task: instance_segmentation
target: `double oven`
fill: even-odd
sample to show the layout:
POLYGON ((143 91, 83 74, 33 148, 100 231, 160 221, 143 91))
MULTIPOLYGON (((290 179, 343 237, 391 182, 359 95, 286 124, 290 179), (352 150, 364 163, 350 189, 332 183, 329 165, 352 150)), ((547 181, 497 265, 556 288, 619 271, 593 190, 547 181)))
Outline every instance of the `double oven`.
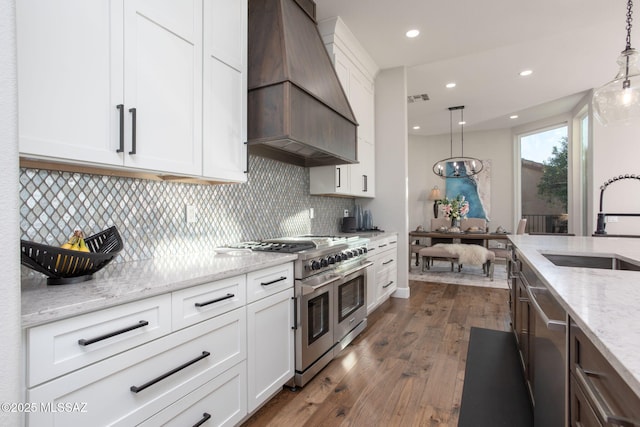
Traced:
POLYGON ((367 279, 373 263, 366 260, 368 239, 358 237, 326 236, 303 236, 301 237, 273 239, 255 244, 250 249, 277 252, 297 253, 298 257, 294 264, 295 292, 294 300, 295 318, 295 368, 294 385, 302 387, 319 372, 355 338, 367 326, 367 279))

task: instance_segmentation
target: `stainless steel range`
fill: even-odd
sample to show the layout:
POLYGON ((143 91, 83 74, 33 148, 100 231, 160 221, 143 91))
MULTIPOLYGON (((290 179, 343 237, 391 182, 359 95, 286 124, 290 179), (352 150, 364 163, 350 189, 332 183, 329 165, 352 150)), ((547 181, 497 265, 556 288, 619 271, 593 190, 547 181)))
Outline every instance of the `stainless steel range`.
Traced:
POLYGON ((294 382, 296 386, 303 386, 324 367, 366 327, 367 275, 372 263, 366 260, 366 256, 369 239, 352 236, 303 236, 299 237, 271 239, 260 242, 248 242, 236 246, 253 250, 288 253, 298 253, 298 258, 294 264, 296 321, 295 330, 295 372, 294 382))

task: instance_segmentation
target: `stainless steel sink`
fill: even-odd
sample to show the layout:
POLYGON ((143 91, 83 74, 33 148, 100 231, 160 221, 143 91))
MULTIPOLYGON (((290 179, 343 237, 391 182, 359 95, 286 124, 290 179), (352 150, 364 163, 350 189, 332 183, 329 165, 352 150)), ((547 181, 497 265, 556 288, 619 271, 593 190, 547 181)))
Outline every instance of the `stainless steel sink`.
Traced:
POLYGON ((589 268, 616 270, 625 270, 640 271, 640 263, 628 261, 615 256, 579 255, 553 254, 541 254, 557 266, 568 267, 589 268))

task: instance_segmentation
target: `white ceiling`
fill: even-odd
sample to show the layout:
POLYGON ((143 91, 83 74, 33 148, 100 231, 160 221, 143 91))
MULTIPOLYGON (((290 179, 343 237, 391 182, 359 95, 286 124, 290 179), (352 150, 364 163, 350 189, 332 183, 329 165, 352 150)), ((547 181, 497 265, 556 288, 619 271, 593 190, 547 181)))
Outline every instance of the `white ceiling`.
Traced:
POLYGON ((422 135, 449 134, 449 106, 464 105, 465 130, 485 130, 517 126, 571 110, 586 91, 610 81, 617 72, 616 59, 625 46, 626 0, 444 0, 316 0, 318 21, 339 15, 381 69, 407 66, 407 95, 428 93, 429 101, 408 104, 408 133, 422 135), (410 28, 418 28, 422 32, 416 39, 407 39, 404 34, 410 28), (525 78, 518 76, 523 69, 533 69, 533 75, 525 78), (455 89, 446 89, 445 84, 451 81, 458 83, 455 89), (520 117, 512 121, 507 117, 517 113, 520 117), (422 130, 412 130, 413 125, 420 125, 422 130))

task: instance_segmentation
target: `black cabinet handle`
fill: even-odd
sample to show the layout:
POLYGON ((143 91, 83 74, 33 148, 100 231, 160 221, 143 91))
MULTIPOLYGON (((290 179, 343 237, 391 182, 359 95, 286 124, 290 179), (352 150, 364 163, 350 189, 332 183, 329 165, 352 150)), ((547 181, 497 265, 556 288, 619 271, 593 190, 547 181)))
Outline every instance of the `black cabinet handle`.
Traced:
POLYGON ((150 323, 145 320, 141 320, 138 324, 120 329, 94 338, 88 339, 79 339, 78 344, 82 346, 86 346, 109 338, 131 331, 148 325, 150 323))
POLYGON ((266 286, 271 285, 273 284, 287 279, 287 277, 283 276, 279 278, 268 282, 261 282, 261 286, 266 286))
POLYGON ((207 351, 203 351, 201 355, 182 365, 173 369, 170 371, 140 386, 131 386, 130 391, 137 393, 163 380, 185 368, 209 356, 211 354, 207 351))
POLYGON ((293 314, 294 326, 290 329, 297 330, 298 308, 297 310, 297 297, 294 297, 290 299, 292 299, 294 303, 294 316, 293 314))
POLYGON ((394 259, 391 259, 382 263, 384 265, 386 265, 394 261, 394 259))
POLYGON ((132 115, 132 150, 128 154, 132 155, 136 154, 136 138, 137 130, 136 132, 137 115, 136 108, 130 108, 129 111, 132 115))
POLYGON ((367 175, 363 175, 363 192, 367 192, 368 190, 368 177, 367 175))
POLYGON ((115 151, 118 153, 124 152, 124 104, 120 104, 115 107, 119 110, 119 148, 115 151))
POLYGON ((228 293, 225 296, 201 303, 198 303, 200 302, 193 304, 197 307, 202 307, 218 302, 232 298, 236 295, 228 293))
POLYGON ((340 188, 341 186, 341 168, 339 167, 335 168, 337 169, 338 175, 338 179, 337 188, 340 188))
POLYGON ((192 426, 194 427, 198 427, 205 423, 205 422, 211 418, 211 416, 210 414, 205 412, 202 417, 197 423, 192 426))
POLYGON ((248 141, 245 141, 244 144, 246 147, 245 151, 246 155, 246 167, 244 173, 247 174, 249 173, 249 158, 248 145, 248 141))
POLYGON ((388 287, 394 283, 394 281, 390 281, 387 285, 383 285, 383 288, 387 288, 388 287))

